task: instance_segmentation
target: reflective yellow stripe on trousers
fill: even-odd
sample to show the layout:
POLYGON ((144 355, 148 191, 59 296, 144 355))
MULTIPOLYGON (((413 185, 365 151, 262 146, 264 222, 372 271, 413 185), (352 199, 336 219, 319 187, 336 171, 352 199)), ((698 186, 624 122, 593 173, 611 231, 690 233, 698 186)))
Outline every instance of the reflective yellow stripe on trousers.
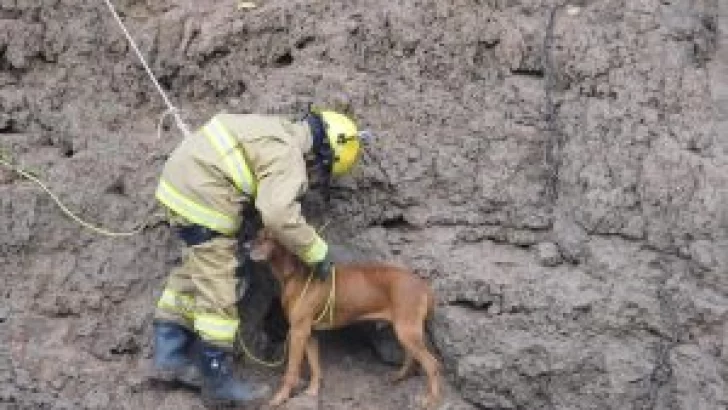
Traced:
POLYGON ((214 118, 202 128, 202 131, 222 158, 225 163, 231 178, 238 189, 252 197, 254 196, 256 187, 253 176, 235 139, 218 119, 214 118))
POLYGON ((195 318, 195 322, 194 324, 195 330, 204 340, 226 344, 233 344, 238 327, 239 321, 238 319, 226 319, 214 314, 198 313, 195 318))
POLYGON ((190 295, 180 293, 169 289, 165 289, 162 294, 157 303, 157 307, 173 314, 182 316, 186 319, 190 321, 194 320, 194 306, 195 304, 194 297, 190 295))
POLYGON ((192 222, 209 228, 227 235, 233 234, 238 227, 235 219, 231 217, 199 204, 182 195, 170 184, 162 178, 156 192, 156 196, 158 200, 175 212, 192 222))

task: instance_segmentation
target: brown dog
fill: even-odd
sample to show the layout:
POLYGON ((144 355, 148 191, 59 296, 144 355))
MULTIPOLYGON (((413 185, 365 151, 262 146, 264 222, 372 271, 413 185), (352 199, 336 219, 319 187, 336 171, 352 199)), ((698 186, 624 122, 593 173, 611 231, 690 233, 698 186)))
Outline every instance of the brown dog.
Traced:
POLYGON ((405 359, 400 369, 393 374, 392 381, 402 380, 410 374, 414 359, 421 365, 428 377, 428 393, 422 401, 423 407, 432 408, 439 404, 441 392, 439 362, 427 349, 424 338, 425 320, 432 315, 434 304, 433 292, 427 283, 409 271, 399 267, 379 263, 337 264, 335 268, 335 285, 330 277, 325 283, 315 279, 309 280, 310 270, 295 256, 278 243, 267 230, 262 230, 254 242, 250 257, 256 261, 268 261, 275 276, 282 288, 281 302, 290 325, 288 362, 282 385, 269 404, 276 407, 286 401, 297 383, 304 353, 308 360, 311 376, 306 394, 317 397, 320 387, 321 372, 318 343, 311 333, 312 329, 321 330, 339 328, 355 321, 374 320, 386 320, 392 324, 398 339, 405 351, 405 359), (329 301, 333 303, 331 309, 324 311, 329 301), (324 319, 316 323, 318 317, 324 319))

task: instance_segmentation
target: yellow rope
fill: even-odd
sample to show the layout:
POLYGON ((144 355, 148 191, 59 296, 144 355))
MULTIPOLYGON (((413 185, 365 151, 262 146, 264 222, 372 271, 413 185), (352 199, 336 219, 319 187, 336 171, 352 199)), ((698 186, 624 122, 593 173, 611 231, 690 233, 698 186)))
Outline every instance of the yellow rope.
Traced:
POLYGON ((28 172, 14 165, 8 161, 0 154, 0 163, 15 172, 39 185, 54 201, 63 212, 72 219, 84 227, 100 234, 112 237, 131 236, 140 233, 145 228, 146 224, 143 225, 131 232, 114 232, 93 225, 83 220, 68 209, 54 193, 41 181, 39 179, 28 172))
MULTIPOLYGON (((336 277, 336 271, 334 266, 332 269, 332 282, 331 289, 328 296, 326 304, 324 308, 317 318, 313 322, 314 325, 319 324, 321 321, 328 313, 330 317, 329 325, 333 327, 334 319, 335 289, 336 277)), ((312 272, 308 277, 303 289, 296 303, 297 305, 305 294, 312 280, 313 274, 312 272)))
POLYGON ((242 332, 239 339, 239 343, 246 357, 258 364, 267 367, 273 368, 281 366, 285 361, 287 354, 288 343, 289 339, 289 335, 288 334, 284 343, 284 350, 282 355, 280 359, 276 361, 272 362, 268 362, 264 360, 258 358, 250 352, 245 343, 242 332))
MULTIPOLYGON (((329 313, 329 326, 333 328, 334 322, 335 293, 336 283, 336 272, 335 267, 332 267, 332 273, 331 271, 332 278, 332 282, 328 298, 325 306, 321 313, 317 319, 315 319, 314 324, 319 324, 324 317, 329 313)), ((309 278, 312 276, 310 274, 309 278)))

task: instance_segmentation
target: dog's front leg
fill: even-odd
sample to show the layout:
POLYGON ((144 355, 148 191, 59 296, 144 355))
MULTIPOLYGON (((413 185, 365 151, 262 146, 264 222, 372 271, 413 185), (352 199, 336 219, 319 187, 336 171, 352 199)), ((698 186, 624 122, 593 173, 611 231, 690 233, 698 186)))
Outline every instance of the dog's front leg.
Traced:
POLYGON ((272 406, 277 406, 285 402, 290 396, 292 390, 298 381, 305 348, 308 340, 311 334, 311 319, 303 319, 291 324, 290 331, 290 342, 287 368, 280 388, 273 398, 269 403, 272 406))
POLYGON ((306 357, 309 365, 310 373, 310 379, 309 386, 306 390, 306 394, 313 397, 317 396, 320 390, 321 374, 321 369, 319 355, 319 347, 318 342, 315 336, 311 334, 306 345, 306 357))

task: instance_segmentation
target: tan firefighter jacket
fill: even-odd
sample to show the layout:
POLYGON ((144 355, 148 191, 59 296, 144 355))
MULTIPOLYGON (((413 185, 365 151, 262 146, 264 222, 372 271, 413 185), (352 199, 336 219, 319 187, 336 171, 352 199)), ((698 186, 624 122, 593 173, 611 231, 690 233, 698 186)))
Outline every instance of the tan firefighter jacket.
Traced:
POLYGON ((171 154, 163 169, 156 195, 157 199, 172 211, 192 223, 201 225, 226 235, 234 235, 241 226, 241 206, 253 202, 261 214, 264 224, 275 233, 280 242, 308 263, 322 261, 328 246, 302 217, 299 200, 308 186, 304 154, 311 150, 312 140, 308 125, 304 122, 293 122, 285 117, 220 113, 188 138, 184 139, 171 154))

